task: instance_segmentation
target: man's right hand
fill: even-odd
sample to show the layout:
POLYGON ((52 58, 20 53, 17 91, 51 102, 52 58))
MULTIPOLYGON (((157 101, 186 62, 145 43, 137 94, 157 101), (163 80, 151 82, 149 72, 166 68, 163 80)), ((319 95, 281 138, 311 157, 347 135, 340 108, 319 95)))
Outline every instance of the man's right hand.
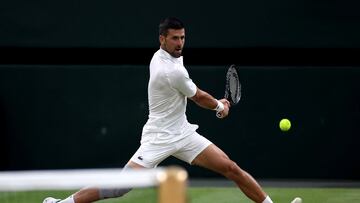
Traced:
POLYGON ((218 100, 224 104, 224 110, 219 112, 217 112, 217 116, 220 118, 226 118, 224 117, 228 116, 229 112, 230 105, 231 106, 229 101, 228 100, 224 98, 225 99, 218 100))

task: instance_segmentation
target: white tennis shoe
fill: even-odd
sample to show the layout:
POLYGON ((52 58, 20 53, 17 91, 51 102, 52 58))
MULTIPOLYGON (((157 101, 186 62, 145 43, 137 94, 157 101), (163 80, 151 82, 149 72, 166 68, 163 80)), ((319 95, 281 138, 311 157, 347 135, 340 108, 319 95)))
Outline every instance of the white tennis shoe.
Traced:
POLYGON ((48 197, 44 199, 43 203, 56 203, 61 201, 61 199, 56 199, 52 197, 48 197))
POLYGON ((290 202, 292 203, 302 203, 302 199, 300 197, 296 197, 295 199, 290 202))

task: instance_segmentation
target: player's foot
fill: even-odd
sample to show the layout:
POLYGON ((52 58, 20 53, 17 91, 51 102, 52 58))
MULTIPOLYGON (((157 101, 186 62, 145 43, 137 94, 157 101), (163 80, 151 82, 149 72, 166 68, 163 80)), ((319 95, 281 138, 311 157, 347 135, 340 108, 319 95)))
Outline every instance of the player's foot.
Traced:
POLYGON ((300 197, 296 197, 295 199, 290 202, 292 203, 302 203, 302 199, 300 197))
POLYGON ((61 201, 61 199, 57 199, 50 197, 48 197, 44 199, 43 203, 56 203, 61 201))

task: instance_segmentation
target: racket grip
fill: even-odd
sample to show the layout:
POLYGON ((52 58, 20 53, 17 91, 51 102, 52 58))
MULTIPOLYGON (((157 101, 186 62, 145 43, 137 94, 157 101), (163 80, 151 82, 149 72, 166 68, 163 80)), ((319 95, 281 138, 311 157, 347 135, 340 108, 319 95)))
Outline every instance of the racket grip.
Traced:
POLYGON ((220 112, 216 112, 216 117, 221 118, 222 118, 220 112))

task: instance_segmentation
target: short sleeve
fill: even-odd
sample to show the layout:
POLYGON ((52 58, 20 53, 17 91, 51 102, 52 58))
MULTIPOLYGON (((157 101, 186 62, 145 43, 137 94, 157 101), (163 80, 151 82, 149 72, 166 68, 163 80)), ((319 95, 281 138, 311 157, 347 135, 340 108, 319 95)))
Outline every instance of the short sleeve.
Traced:
POLYGON ((187 71, 184 67, 180 65, 176 65, 174 70, 169 78, 170 78, 170 83, 172 86, 172 87, 176 89, 186 96, 188 97, 192 97, 196 94, 197 88, 197 87, 193 81, 191 80, 187 71))

